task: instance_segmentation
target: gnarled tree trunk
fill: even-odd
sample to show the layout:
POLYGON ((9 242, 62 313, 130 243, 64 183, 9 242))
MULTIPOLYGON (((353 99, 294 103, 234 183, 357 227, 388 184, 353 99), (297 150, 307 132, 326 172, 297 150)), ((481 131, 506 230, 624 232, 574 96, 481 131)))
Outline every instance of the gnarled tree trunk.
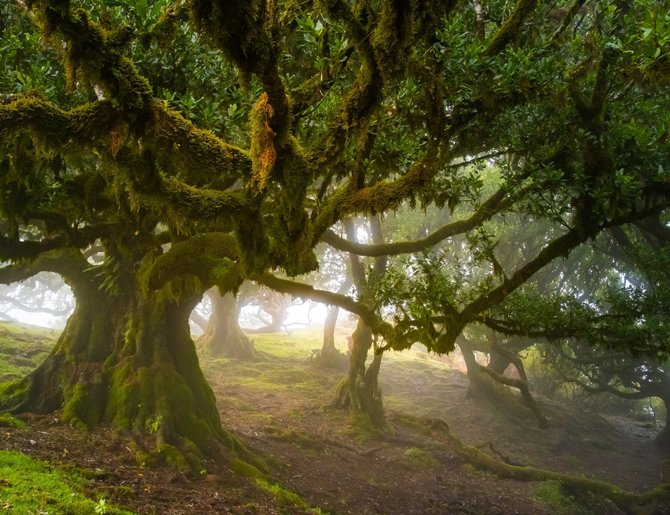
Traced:
POLYGON ((384 429, 387 425, 384 410, 381 390, 378 385, 378 376, 381 364, 382 354, 375 354, 372 362, 366 370, 366 360, 373 343, 371 329, 360 320, 353 334, 353 347, 350 358, 349 374, 338 386, 337 394, 333 403, 334 407, 348 408, 353 421, 357 423, 362 422, 369 422, 373 428, 384 429))
POLYGON ((255 353, 252 342, 246 336, 241 329, 238 321, 239 311, 235 296, 231 291, 222 296, 217 289, 209 289, 207 294, 211 301, 212 311, 205 333, 198 339, 198 348, 201 349, 203 355, 211 357, 220 357, 224 356, 239 359, 254 359, 255 353))
POLYGON ((202 470, 203 456, 224 457, 238 456, 254 462, 253 457, 222 427, 213 392, 202 374, 188 325, 189 314, 199 299, 193 298, 183 302, 168 302, 134 295, 108 296, 92 288, 85 292, 76 289, 77 306, 53 351, 42 365, 24 379, 5 386, 0 392, 0 408, 10 410, 16 414, 29 412, 46 413, 62 408, 62 419, 82 428, 93 428, 105 422, 131 435, 143 436, 137 442, 146 441, 146 435, 152 436, 156 447, 148 449, 138 449, 138 460, 158 457, 186 471, 202 470))
POLYGON ((549 425, 548 420, 530 392, 524 367, 518 356, 513 356, 498 347, 492 351, 494 358, 490 366, 486 367, 478 363, 475 357, 474 348, 462 334, 457 341, 466 365, 469 384, 468 395, 480 400, 485 400, 495 407, 513 411, 517 408, 515 400, 510 397, 510 392, 504 387, 509 386, 520 391, 524 404, 529 408, 538 421, 540 427, 545 429, 549 425), (519 377, 515 378, 502 375, 510 362, 515 368, 519 377))

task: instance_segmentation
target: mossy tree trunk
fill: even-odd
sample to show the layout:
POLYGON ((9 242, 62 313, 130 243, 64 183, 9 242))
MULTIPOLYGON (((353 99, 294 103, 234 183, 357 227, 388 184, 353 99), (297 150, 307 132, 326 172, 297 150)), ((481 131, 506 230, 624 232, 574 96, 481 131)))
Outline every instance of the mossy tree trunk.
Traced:
POLYGON ((129 316, 122 346, 114 356, 114 366, 110 368, 109 398, 106 405, 104 418, 115 426, 136 433, 154 433, 157 450, 164 453, 166 458, 174 457, 173 448, 178 449, 192 467, 197 467, 202 456, 225 454, 225 449, 236 451, 237 443, 222 428, 213 392, 202 374, 188 325, 189 314, 198 299, 189 302, 173 303, 160 303, 149 300, 138 304, 129 316))
POLYGON ((74 290, 79 300, 55 346, 47 358, 31 373, 8 389, 0 401, 3 408, 10 408, 15 413, 31 412, 44 414, 63 408, 62 416, 65 421, 80 426, 95 427, 102 421, 108 392, 105 369, 106 362, 113 354, 120 328, 118 320, 122 314, 121 301, 92 287, 84 288, 80 284, 74 290))
POLYGON ((339 384, 333 406, 343 408, 348 408, 353 422, 370 423, 375 429, 383 429, 387 427, 381 390, 378 384, 378 376, 381 364, 382 354, 375 354, 370 365, 366 369, 366 360, 373 343, 372 331, 360 320, 353 334, 353 347, 350 358, 349 371, 347 377, 339 384))
POLYGON ((243 332, 238 321, 239 313, 238 304, 235 296, 231 291, 222 296, 217 289, 209 289, 207 294, 211 302, 212 312, 205 332, 198 341, 198 346, 201 350, 203 355, 211 357, 229 357, 239 359, 252 359, 256 356, 252 343, 243 332))
POLYGON ((201 371, 188 323, 190 312, 201 297, 192 296, 185 300, 164 300, 155 292, 146 297, 137 291, 107 294, 92 284, 88 288, 74 287, 77 306, 52 352, 38 368, 22 380, 5 385, 0 391, 0 408, 16 413, 49 413, 61 409, 63 420, 83 429, 109 424, 140 442, 154 441, 154 448, 138 448, 138 459, 158 457, 186 471, 202 470, 202 459, 207 456, 221 458, 237 456, 255 463, 254 458, 222 427, 213 392, 201 371))
MULTIPOLYGON (((356 423, 370 423, 374 429, 385 429, 387 425, 383 404, 382 392, 378 384, 378 376, 381 365, 382 354, 376 353, 370 366, 366 369, 366 360, 373 343, 373 333, 360 319, 353 334, 353 346, 350 357, 348 375, 339 385, 333 406, 348 407, 352 421, 356 423)), ((383 256, 376 258, 371 272, 367 278, 365 267, 358 256, 350 253, 351 277, 361 299, 371 298, 371 286, 382 278, 386 271, 387 265, 387 257, 383 256)), ((380 243, 384 241, 381 223, 379 216, 370 216, 370 232, 374 243, 380 243)), ((349 219, 344 222, 347 238, 352 241, 356 241, 356 227, 354 221, 349 219)))

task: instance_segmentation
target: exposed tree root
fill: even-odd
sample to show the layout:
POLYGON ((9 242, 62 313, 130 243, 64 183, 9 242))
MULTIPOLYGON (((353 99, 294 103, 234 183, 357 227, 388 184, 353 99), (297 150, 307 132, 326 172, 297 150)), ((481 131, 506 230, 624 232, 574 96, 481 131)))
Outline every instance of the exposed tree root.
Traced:
POLYGON ((670 500, 670 483, 663 483, 649 490, 639 493, 629 491, 602 480, 587 478, 530 466, 524 466, 512 465, 496 459, 475 447, 464 444, 459 438, 452 433, 447 423, 439 419, 419 419, 415 422, 407 419, 406 415, 398 421, 416 428, 420 425, 434 438, 442 442, 451 450, 468 463, 481 470, 485 470, 494 474, 498 477, 523 481, 557 481, 570 490, 577 492, 588 492, 609 499, 622 509, 629 513, 636 513, 640 511, 643 505, 663 500, 670 500))

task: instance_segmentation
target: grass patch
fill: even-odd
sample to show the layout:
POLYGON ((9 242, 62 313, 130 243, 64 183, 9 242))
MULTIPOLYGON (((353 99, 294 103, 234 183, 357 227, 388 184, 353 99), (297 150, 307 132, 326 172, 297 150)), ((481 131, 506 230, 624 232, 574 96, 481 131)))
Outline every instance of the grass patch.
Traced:
POLYGON ((534 489, 534 496, 549 505, 554 513, 558 515, 591 515, 593 512, 581 506, 573 496, 566 493, 562 484, 558 481, 546 481, 534 489))
POLYGON ((403 454, 403 459, 405 463, 413 467, 436 469, 440 466, 439 462, 428 452, 422 449, 414 447, 405 450, 403 454))
POLYGON ((22 429, 27 427, 26 423, 14 417, 8 413, 0 413, 0 427, 13 427, 22 429))
POLYGON ((15 451, 0 451, 0 509, 16 514, 57 513, 76 515, 100 514, 100 513, 116 515, 133 513, 108 504, 104 498, 93 501, 82 493, 89 482, 82 475, 72 472, 65 472, 15 451))
POLYGON ((52 330, 18 324, 0 323, 0 382, 20 378, 34 369, 43 361, 54 346, 58 334, 52 330))
POLYGON ((271 494, 277 500, 278 504, 289 508, 291 507, 295 507, 315 515, 325 515, 325 512, 318 508, 313 508, 308 504, 296 493, 288 490, 276 483, 263 479, 257 479, 256 483, 259 488, 271 494))

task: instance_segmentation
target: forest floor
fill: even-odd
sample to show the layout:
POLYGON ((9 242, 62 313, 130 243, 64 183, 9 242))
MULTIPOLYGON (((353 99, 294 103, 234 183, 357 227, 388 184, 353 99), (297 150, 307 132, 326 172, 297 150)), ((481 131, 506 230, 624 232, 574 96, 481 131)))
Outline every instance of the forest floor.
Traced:
MULTIPOLYGON (((611 502, 595 496, 568 492, 557 482, 526 482, 499 478, 468 465, 442 441, 421 430, 422 419, 442 419, 462 441, 508 463, 534 466, 605 480, 632 491, 645 491, 664 481, 663 472, 667 456, 652 443, 657 428, 647 422, 580 411, 542 397, 540 401, 552 421, 550 429, 539 429, 530 416, 505 414, 467 399, 467 380, 457 359, 437 360, 415 351, 385 355, 380 380, 390 427, 386 433, 373 435, 350 426, 346 412, 327 408, 344 371, 320 371, 310 365, 309 355, 320 346, 320 332, 314 330, 285 335, 254 336, 260 359, 250 362, 222 359, 203 362, 203 368, 218 399, 223 425, 268 464, 271 479, 248 479, 230 470, 225 464, 207 463, 208 474, 195 480, 167 467, 143 468, 135 464, 134 453, 122 436, 104 428, 85 434, 59 422, 58 415, 28 417, 28 428, 0 427, 0 450, 14 450, 70 470, 76 469, 88 479, 85 494, 137 513, 183 514, 212 513, 277 514, 323 513, 342 514, 553 514, 624 513, 611 502)), ((40 356, 50 341, 48 334, 16 331, 0 338, 0 380, 13 377, 40 356)), ((670 513, 669 505, 639 506, 639 513, 670 513)), ((0 511, 12 512, 10 504, 2 504, 3 483, 0 477, 0 511)), ((344 332, 338 335, 338 346, 346 347, 344 332)))

